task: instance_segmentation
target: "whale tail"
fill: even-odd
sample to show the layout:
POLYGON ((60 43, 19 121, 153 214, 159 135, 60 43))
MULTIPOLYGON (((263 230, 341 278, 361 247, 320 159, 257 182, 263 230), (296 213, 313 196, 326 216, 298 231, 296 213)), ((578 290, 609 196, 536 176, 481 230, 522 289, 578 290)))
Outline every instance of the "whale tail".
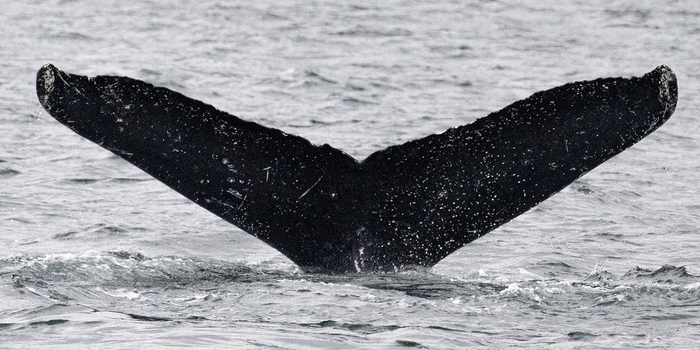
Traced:
POLYGON ((303 268, 335 271, 392 270, 414 265, 431 266, 459 248, 534 207, 587 172, 632 145, 662 125, 673 113, 677 99, 677 84, 673 72, 663 65, 643 76, 632 78, 611 78, 572 83, 538 93, 469 124, 377 152, 360 162, 329 145, 315 146, 303 138, 249 122, 171 90, 126 77, 100 76, 90 78, 61 71, 47 64, 37 73, 37 93, 40 102, 50 115, 80 135, 117 154, 196 203, 272 246, 303 268))

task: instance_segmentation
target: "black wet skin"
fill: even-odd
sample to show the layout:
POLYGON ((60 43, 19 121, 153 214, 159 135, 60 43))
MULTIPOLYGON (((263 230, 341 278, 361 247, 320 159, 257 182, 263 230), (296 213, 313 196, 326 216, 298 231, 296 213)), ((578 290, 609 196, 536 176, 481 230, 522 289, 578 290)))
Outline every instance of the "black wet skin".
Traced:
POLYGON ((393 271, 414 266, 432 266, 457 249, 527 211, 600 164, 628 148, 662 125, 673 114, 677 99, 677 82, 669 67, 661 66, 639 78, 611 78, 572 83, 538 93, 467 125, 379 151, 360 162, 329 145, 315 146, 303 138, 241 119, 176 92, 127 77, 99 76, 93 78, 65 73, 49 64, 41 68, 37 76, 37 92, 40 102, 53 117, 80 135, 119 155, 199 205, 274 247, 304 269, 338 272, 393 271))

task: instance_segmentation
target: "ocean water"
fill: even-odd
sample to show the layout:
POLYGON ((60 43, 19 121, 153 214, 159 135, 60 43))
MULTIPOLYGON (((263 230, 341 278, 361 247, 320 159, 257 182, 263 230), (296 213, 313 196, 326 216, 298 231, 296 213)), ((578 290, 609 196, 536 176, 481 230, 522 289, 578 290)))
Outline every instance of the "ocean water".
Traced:
POLYGON ((99 1, 67 0, 4 3, 0 19, 0 348, 233 348, 237 349, 510 348, 560 349, 695 348, 700 339, 700 206, 698 202, 700 122, 700 10, 694 1, 387 1, 383 2, 293 1, 99 1), (41 110, 34 88, 35 73, 45 62, 82 75, 126 75, 173 89, 244 118, 308 138, 316 144, 328 143, 360 159, 382 148, 465 124, 536 92, 569 82, 603 77, 641 75, 664 63, 672 68, 678 77, 679 99, 675 114, 660 130, 586 175, 534 209, 462 249, 430 269, 389 274, 329 275, 304 273, 279 253, 192 203, 114 155, 72 133, 41 110))

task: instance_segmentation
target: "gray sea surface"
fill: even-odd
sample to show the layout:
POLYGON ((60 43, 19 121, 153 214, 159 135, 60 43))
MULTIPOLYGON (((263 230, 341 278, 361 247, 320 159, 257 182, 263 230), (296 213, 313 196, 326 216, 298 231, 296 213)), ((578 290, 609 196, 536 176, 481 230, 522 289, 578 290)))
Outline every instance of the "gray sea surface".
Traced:
POLYGON ((700 8, 695 1, 363 1, 144 1, 29 0, 3 3, 0 13, 0 349, 124 349, 147 348, 321 349, 425 348, 430 349, 526 348, 577 349, 693 349, 700 341, 700 206, 698 202, 700 120, 700 8), (328 143, 360 159, 383 148, 471 122, 535 92, 574 81, 613 76, 639 76, 664 63, 676 71, 680 99, 674 116, 659 130, 525 214, 451 255, 432 269, 391 274, 324 275, 304 273, 276 251, 192 203, 113 154, 71 132, 42 111, 35 94, 35 73, 45 62, 82 75, 125 75, 170 88, 243 118, 305 137, 317 144, 328 143))

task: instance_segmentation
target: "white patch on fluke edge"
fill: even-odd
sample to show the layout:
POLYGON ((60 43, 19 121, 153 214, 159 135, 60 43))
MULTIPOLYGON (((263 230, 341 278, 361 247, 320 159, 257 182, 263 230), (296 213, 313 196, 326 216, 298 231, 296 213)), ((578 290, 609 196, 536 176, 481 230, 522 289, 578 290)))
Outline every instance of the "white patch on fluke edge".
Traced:
POLYGON ((43 84, 43 88, 44 94, 39 97, 41 105, 48 111, 50 111, 52 107, 49 103, 49 95, 53 92, 55 79, 52 69, 49 68, 49 65, 45 65, 41 71, 41 80, 43 84))
POLYGON ((659 98, 661 102, 665 104, 664 116, 670 107, 676 105, 677 99, 673 94, 671 90, 671 86, 675 84, 676 80, 675 74, 673 73, 671 69, 665 66, 661 66, 661 70, 662 72, 660 80, 659 91, 659 98))

